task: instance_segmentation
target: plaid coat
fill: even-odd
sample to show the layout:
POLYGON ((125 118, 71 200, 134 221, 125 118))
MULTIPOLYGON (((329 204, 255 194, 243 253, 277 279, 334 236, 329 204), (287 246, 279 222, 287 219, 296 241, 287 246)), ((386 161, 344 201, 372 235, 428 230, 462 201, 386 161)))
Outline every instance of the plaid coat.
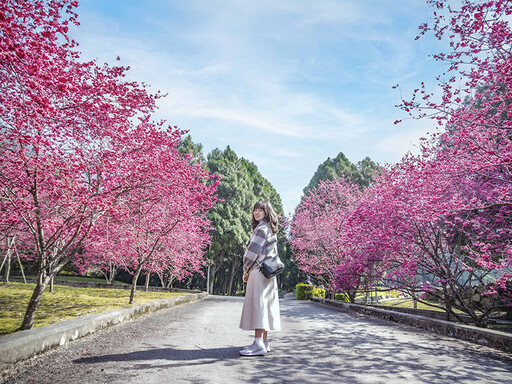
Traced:
POLYGON ((277 242, 277 236, 272 231, 267 222, 261 221, 255 229, 251 237, 243 258, 243 267, 244 275, 248 275, 253 268, 257 268, 259 263, 270 257, 278 255, 277 242))

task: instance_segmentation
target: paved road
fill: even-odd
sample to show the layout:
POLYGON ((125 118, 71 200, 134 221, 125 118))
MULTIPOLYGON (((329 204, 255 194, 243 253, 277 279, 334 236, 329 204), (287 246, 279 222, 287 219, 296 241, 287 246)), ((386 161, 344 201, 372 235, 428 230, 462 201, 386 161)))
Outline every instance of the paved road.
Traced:
POLYGON ((243 298, 212 296, 204 300, 160 311, 139 320, 130 321, 75 342, 25 363, 8 377, 4 378, 6 383, 110 383, 247 383, 387 383, 512 383, 512 355, 461 341, 357 314, 342 312, 317 303, 301 302, 288 298, 281 300, 283 331, 271 335, 272 352, 268 356, 247 358, 239 357, 238 351, 252 342, 252 334, 237 329, 243 298))

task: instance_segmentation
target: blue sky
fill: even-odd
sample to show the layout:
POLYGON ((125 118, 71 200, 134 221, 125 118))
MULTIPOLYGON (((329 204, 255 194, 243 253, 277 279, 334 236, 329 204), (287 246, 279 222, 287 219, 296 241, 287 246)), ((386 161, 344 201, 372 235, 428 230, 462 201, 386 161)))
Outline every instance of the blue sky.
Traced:
POLYGON ((320 163, 342 151, 354 164, 367 156, 382 164, 398 162, 407 151, 414 151, 419 138, 433 130, 433 122, 409 120, 394 126, 393 121, 407 116, 394 105, 400 104, 400 93, 391 86, 399 84, 405 97, 423 81, 433 87, 435 76, 443 71, 442 65, 428 56, 446 48, 446 44, 431 37, 414 40, 420 23, 430 20, 431 9, 421 0, 188 0, 82 0, 78 9, 80 26, 71 32, 85 58, 116 64, 115 57, 120 56, 122 65, 130 65, 129 79, 150 84, 153 91, 159 90, 169 95, 159 102, 158 118, 164 118, 169 124, 190 131, 193 141, 203 144, 205 155, 215 148, 224 149, 228 144, 239 155, 255 163, 260 171, 274 186, 282 198, 285 213, 292 212, 298 203, 302 193, 320 163))

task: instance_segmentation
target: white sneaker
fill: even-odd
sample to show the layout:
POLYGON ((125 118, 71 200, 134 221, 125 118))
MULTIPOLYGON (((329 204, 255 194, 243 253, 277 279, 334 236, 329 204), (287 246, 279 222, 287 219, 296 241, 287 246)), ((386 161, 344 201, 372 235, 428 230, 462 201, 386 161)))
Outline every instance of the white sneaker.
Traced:
POLYGON ((266 355, 267 351, 264 345, 260 345, 255 342, 254 343, 245 349, 242 350, 238 353, 243 356, 259 356, 266 355))
POLYGON ((268 354, 270 351, 269 342, 267 341, 268 342, 264 342, 264 345, 267 352, 268 354))

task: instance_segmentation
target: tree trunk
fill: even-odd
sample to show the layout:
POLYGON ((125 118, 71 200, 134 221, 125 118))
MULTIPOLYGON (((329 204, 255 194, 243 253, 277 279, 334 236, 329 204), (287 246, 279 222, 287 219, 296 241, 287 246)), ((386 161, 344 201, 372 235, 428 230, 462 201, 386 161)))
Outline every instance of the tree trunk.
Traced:
POLYGON ((414 288, 411 288, 411 292, 410 292, 412 300, 413 300, 413 308, 416 309, 417 309, 417 301, 416 294, 414 290, 416 288, 412 287, 414 288))
POLYGON ((0 266, 0 272, 1 272, 7 259, 7 255, 8 256, 6 252, 6 255, 5 255, 1 265, 0 266))
POLYGON ((131 290, 130 295, 129 304, 133 304, 134 300, 135 293, 137 281, 141 271, 141 268, 138 268, 134 274, 133 277, 131 286, 131 290))
POLYGON ((449 321, 451 316, 450 315, 452 311, 452 305, 451 298, 449 294, 447 285, 448 284, 444 283, 442 285, 444 301, 445 305, 446 315, 447 315, 446 320, 449 321))
POLYGON ((227 293, 228 295, 232 295, 233 294, 232 290, 234 278, 236 261, 236 258, 233 257, 232 264, 231 264, 229 281, 227 289, 227 293))
POLYGON ((223 281, 223 290, 222 288, 223 292, 223 295, 227 295, 228 293, 228 279, 225 278, 223 281))
POLYGON ((354 304, 355 303, 355 299, 357 294, 357 290, 355 289, 351 290, 349 290, 346 292, 348 295, 350 303, 354 304))
POLYGON ((209 293, 212 295, 214 294, 214 286, 216 273, 218 269, 218 267, 215 267, 214 263, 211 267, 210 285, 209 293))
POLYGON ((54 290, 54 279, 53 275, 50 279, 50 292, 53 292, 54 290))
MULTIPOLYGON (((209 264, 208 264, 206 272, 206 291, 209 295, 210 277, 210 264, 209 264)), ((209 263, 209 261, 207 262, 209 263)))
MULTIPOLYGON (((8 236, 6 239, 7 249, 5 257, 0 268, 0 272, 5 264, 6 269, 5 270, 4 280, 7 284, 9 281, 10 273, 12 258, 13 251, 16 237, 12 237, 8 236)), ((19 255, 18 257, 18 262, 19 260, 19 255)), ((20 263, 20 268, 21 266, 21 261, 20 263)))
POLYGON ((113 281, 117 271, 117 267, 114 263, 110 261, 109 264, 109 270, 107 278, 107 284, 111 285, 113 281))
POLYGON ((164 288, 165 288, 165 284, 164 277, 161 273, 157 272, 157 275, 160 281, 161 287, 164 288))
POLYGON ((9 249, 6 254, 5 265, 4 281, 7 283, 9 282, 10 271, 11 265, 11 250, 9 249))
POLYGON ((27 284, 27 283, 23 267, 22 263, 19 256, 18 252, 16 250, 17 259, 23 279, 24 283, 27 284))
POLYGON ((50 280, 50 277, 46 276, 45 278, 42 274, 40 274, 35 288, 26 310, 22 325, 20 326, 19 330, 27 330, 33 328, 34 317, 41 298, 44 291, 50 280))
POLYGON ((149 288, 150 278, 151 274, 149 271, 146 273, 145 280, 145 287, 144 291, 147 292, 149 288))

